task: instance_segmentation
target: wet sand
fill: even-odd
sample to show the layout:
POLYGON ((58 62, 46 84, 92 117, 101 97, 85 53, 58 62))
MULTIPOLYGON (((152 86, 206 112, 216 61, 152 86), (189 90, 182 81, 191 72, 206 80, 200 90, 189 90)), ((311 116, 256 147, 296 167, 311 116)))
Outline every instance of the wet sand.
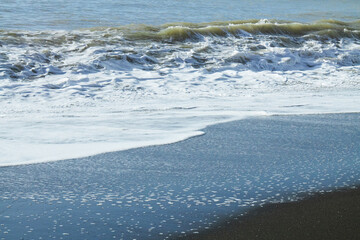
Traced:
POLYGON ((252 210, 247 215, 227 219, 217 225, 211 229, 178 239, 197 240, 247 240, 258 239, 269 240, 273 239, 279 240, 283 239, 304 240, 320 239, 335 240, 345 239, 350 240, 355 240, 360 239, 360 187, 353 189, 344 189, 332 192, 322 193, 318 193, 310 197, 294 202, 271 204, 252 210))
POLYGON ((320 201, 317 205, 310 201, 257 208, 264 203, 286 201, 317 192, 353 187, 360 184, 360 114, 324 114, 322 115, 279 116, 252 118, 210 126, 204 129, 205 134, 172 144, 154 146, 102 154, 90 157, 53 162, 0 168, 0 239, 149 239, 160 240, 181 236, 211 239, 234 239, 243 235, 247 240, 256 235, 262 239, 310 239, 310 235, 318 239, 329 239, 336 234, 331 232, 340 228, 340 237, 334 239, 357 239, 346 234, 356 232, 358 221, 358 191, 341 192, 337 197, 327 197, 323 199, 337 199, 338 203, 322 203, 323 196, 316 197, 320 201), (248 216, 234 221, 234 216, 251 211, 248 216), (297 204, 304 205, 308 210, 298 210, 297 204), (316 211, 320 211, 324 217, 318 220, 316 211), (323 237, 316 234, 328 234, 323 237), (313 224, 306 219, 313 219, 313 224), (299 225, 295 220, 304 223, 299 225))

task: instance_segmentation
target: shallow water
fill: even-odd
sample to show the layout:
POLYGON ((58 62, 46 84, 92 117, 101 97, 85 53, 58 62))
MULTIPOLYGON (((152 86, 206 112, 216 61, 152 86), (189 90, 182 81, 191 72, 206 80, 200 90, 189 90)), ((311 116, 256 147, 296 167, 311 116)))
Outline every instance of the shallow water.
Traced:
POLYGON ((238 1, 234 3, 224 1, 206 2, 162 1, 151 2, 87 1, 1 1, 0 46, 0 165, 12 165, 72 158, 148 145, 169 143, 200 134, 199 129, 211 124, 252 116, 278 114, 304 113, 345 112, 359 111, 360 102, 354 100, 360 98, 360 23, 357 17, 359 5, 354 1, 327 1, 324 9, 324 1, 278 1, 270 5, 264 1, 238 1))
POLYGON ((271 202, 282 202, 296 199, 309 193, 353 186, 360 183, 360 118, 359 114, 281 116, 256 118, 211 126, 205 130, 206 134, 177 143, 103 154, 87 158, 0 168, 0 238, 15 239, 168 239, 174 236, 197 232, 213 227, 226 217, 243 214, 250 209, 271 202))

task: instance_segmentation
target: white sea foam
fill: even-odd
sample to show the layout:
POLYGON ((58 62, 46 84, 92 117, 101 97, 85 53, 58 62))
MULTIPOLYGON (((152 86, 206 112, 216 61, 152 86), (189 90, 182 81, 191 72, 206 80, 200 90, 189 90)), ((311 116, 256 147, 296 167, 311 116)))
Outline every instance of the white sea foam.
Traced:
POLYGON ((314 38, 248 34, 240 31, 239 36, 206 36, 195 41, 170 42, 164 41, 130 41, 113 29, 102 29, 94 31, 50 32, 19 32, 11 34, 2 33, 0 49, 0 166, 50 161, 91 155, 99 153, 178 141, 201 134, 199 130, 208 125, 253 116, 277 114, 293 114, 352 112, 360 110, 360 44, 358 39, 345 38, 322 40, 314 38))

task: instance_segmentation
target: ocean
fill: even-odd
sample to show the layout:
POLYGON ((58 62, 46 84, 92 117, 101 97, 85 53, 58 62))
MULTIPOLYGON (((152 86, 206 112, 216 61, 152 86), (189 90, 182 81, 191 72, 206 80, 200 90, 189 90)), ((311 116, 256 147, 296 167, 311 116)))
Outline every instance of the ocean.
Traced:
POLYGON ((266 1, 262 0, 166 1, 67 0, 39 1, 28 0, 20 1, 0 0, 0 165, 5 166, 74 158, 137 147, 170 143, 203 134, 200 130, 206 126, 252 116, 356 112, 360 110, 360 5, 357 0, 330 1, 286 0, 266 1))
POLYGON ((78 0, 0 0, 0 239, 167 239, 212 228, 227 218, 244 214, 249 210, 267 203, 293 201, 309 194, 358 185, 360 181, 359 173, 360 45, 360 5, 358 0, 326 1, 286 0, 214 0, 210 1, 78 0))

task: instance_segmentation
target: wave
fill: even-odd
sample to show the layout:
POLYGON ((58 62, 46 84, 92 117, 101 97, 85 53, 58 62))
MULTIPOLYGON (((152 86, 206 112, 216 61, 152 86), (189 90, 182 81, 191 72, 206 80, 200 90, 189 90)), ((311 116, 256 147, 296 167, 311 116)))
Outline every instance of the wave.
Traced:
POLYGON ((121 33, 127 40, 141 40, 164 41, 175 41, 198 40, 208 36, 226 37, 233 36, 239 37, 250 34, 255 35, 283 35, 295 37, 322 38, 353 38, 360 39, 360 21, 349 22, 345 22, 334 20, 323 20, 312 23, 302 23, 286 21, 272 20, 260 20, 254 19, 252 20, 228 21, 204 23, 187 23, 185 22, 165 24, 160 26, 140 25, 133 25, 111 28, 93 28, 92 31, 104 30, 106 29, 121 33))
POLYGON ((0 31, 0 80, 4 78, 30 80, 52 75, 91 73, 106 71, 127 71, 133 69, 152 70, 159 71, 164 68, 202 68, 210 71, 221 68, 230 67, 239 70, 249 70, 256 71, 269 70, 273 71, 304 70, 331 63, 336 66, 352 66, 360 64, 360 21, 344 22, 333 20, 323 20, 312 23, 304 23, 270 20, 247 20, 245 21, 235 21, 204 23, 172 23, 159 26, 141 25, 131 25, 108 28, 96 28, 71 31, 0 31))
POLYGON ((129 40, 175 41, 181 41, 201 39, 202 37, 213 36, 221 37, 236 36, 240 37, 245 35, 282 35, 295 37, 324 38, 353 38, 360 39, 360 20, 351 22, 346 22, 334 20, 322 20, 311 23, 304 23, 274 20, 260 20, 254 19, 252 20, 228 21, 204 23, 188 23, 184 22, 176 23, 172 23, 156 26, 141 24, 135 24, 117 27, 99 27, 88 29, 83 29, 76 31, 65 32, 57 31, 35 31, 31 32, 19 31, 0 30, 2 44, 8 40, 12 40, 12 43, 21 43, 27 38, 32 38, 34 43, 56 45, 77 41, 83 37, 87 37, 86 32, 92 32, 101 33, 103 41, 99 40, 98 44, 105 44, 109 39, 111 43, 116 36, 129 40), (54 35, 49 38, 49 34, 54 35))
POLYGON ((169 39, 179 41, 207 36, 239 36, 252 34, 257 35, 283 35, 295 37, 304 36, 311 38, 321 37, 336 38, 360 38, 360 21, 348 23, 332 20, 324 20, 310 24, 291 22, 282 22, 271 20, 254 20, 252 21, 245 21, 223 22, 204 24, 173 24, 167 25, 156 34, 162 39, 169 39))
POLYGON ((131 25, 112 28, 97 28, 68 31, 0 31, 0 139, 6 161, 22 162, 76 156, 89 153, 89 148, 104 151, 115 150, 123 147, 153 144, 155 138, 158 143, 190 136, 205 125, 259 113, 308 113, 353 111, 360 108, 358 103, 360 84, 360 55, 359 22, 344 22, 325 20, 309 24, 269 20, 250 20, 244 21, 201 23, 172 23, 159 26, 131 25), (23 150, 19 154, 18 145, 23 150))

